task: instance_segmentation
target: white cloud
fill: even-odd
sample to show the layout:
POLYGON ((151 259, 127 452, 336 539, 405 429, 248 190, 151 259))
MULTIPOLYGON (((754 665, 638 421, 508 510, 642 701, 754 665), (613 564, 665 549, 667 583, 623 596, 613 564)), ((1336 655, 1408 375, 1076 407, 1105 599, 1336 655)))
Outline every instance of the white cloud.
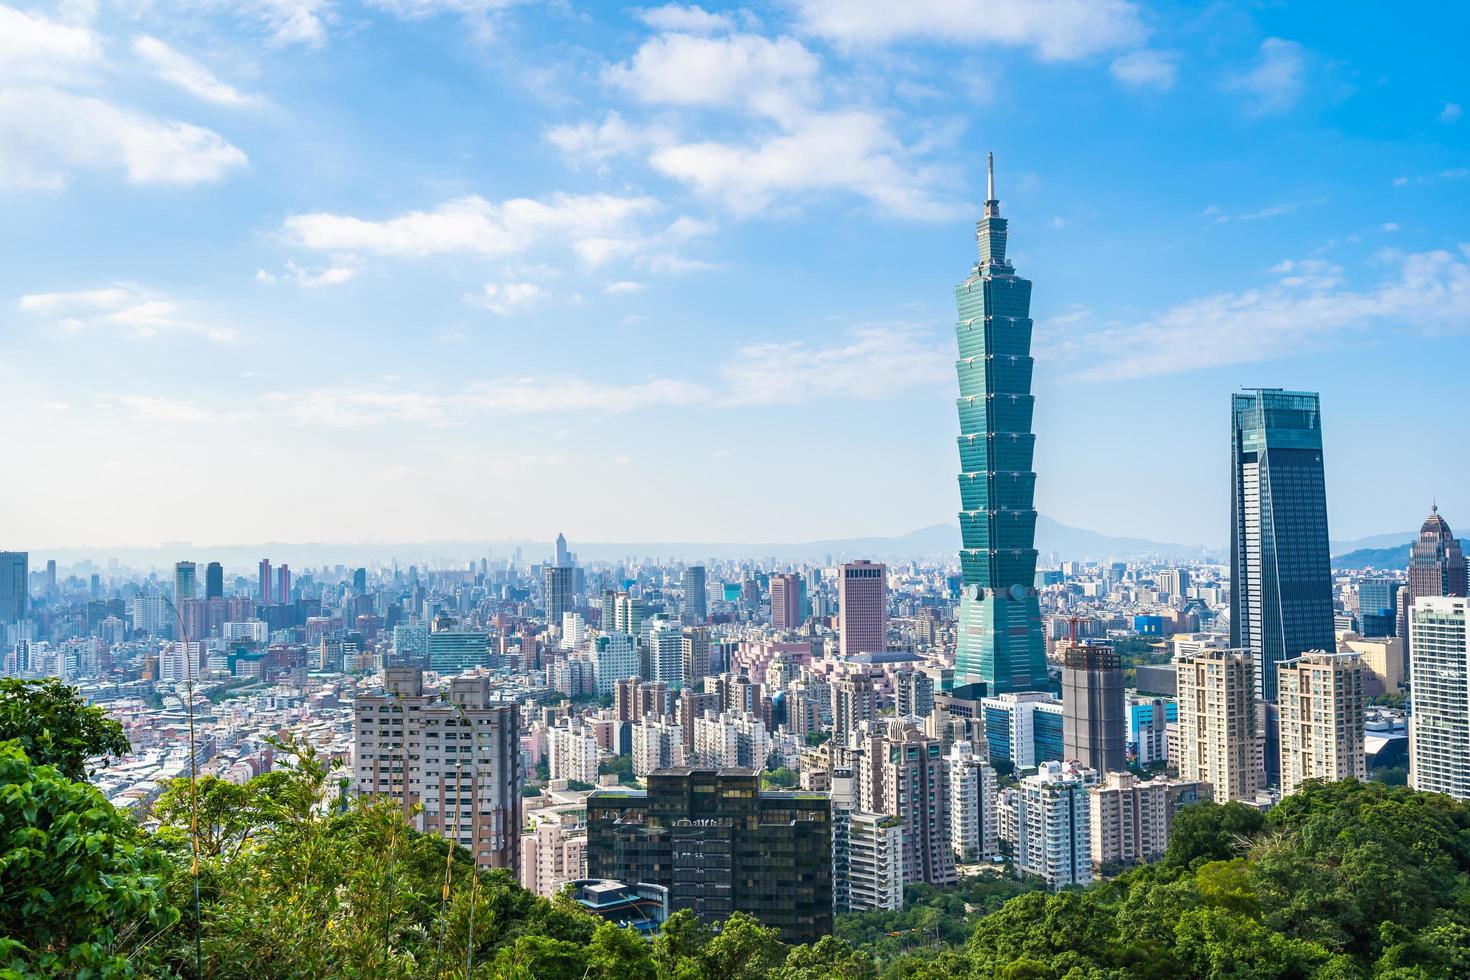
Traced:
POLYGON ((120 166, 131 183, 188 185, 219 180, 230 170, 246 165, 246 155, 214 131, 187 123, 150 117, 96 98, 45 88, 0 91, 0 186, 59 190, 78 170, 108 170, 120 166))
POLYGON ((927 219, 949 218, 956 214, 955 206, 934 197, 937 176, 929 169, 910 163, 907 150, 881 117, 871 112, 851 110, 806 115, 788 132, 743 144, 708 141, 669 146, 654 153, 650 161, 656 170, 714 198, 735 214, 750 215, 769 207, 778 196, 790 193, 846 191, 866 198, 882 210, 903 217, 927 219))
POLYGON ((289 279, 304 288, 313 288, 323 286, 339 285, 347 282, 354 276, 356 269, 344 266, 330 266, 314 273, 292 261, 287 261, 284 275, 279 276, 264 269, 258 269, 255 277, 258 282, 265 284, 274 284, 284 278, 289 279))
POLYGON ((516 283, 485 283, 481 293, 467 298, 469 300, 500 316, 510 316, 517 308, 525 305, 543 296, 543 290, 537 284, 526 282, 516 283))
POLYGON ((801 341, 757 344, 740 348, 721 372, 727 404, 793 404, 820 398, 880 399, 917 388, 953 381, 953 355, 915 327, 901 326, 870 326, 858 330, 843 342, 825 346, 813 346, 801 341))
POLYGON ((195 333, 217 342, 228 342, 236 338, 235 330, 204 323, 189 315, 181 303, 164 295, 125 282, 108 286, 89 290, 28 294, 21 297, 18 304, 20 311, 51 320, 58 329, 68 333, 104 329, 120 331, 134 338, 151 338, 168 333, 195 333))
POLYGON ((1383 231, 1391 233, 1399 231, 1401 227, 1397 222, 1384 222, 1381 227, 1383 231))
POLYGON ((452 200, 431 211, 416 211, 381 221, 324 213, 295 215, 287 218, 283 228, 290 241, 309 249, 337 252, 360 252, 396 256, 423 256, 460 252, 497 256, 519 253, 552 238, 569 242, 575 248, 584 242, 610 237, 629 229, 634 220, 658 209, 658 202, 648 197, 621 197, 606 195, 570 195, 557 193, 547 200, 513 199, 498 203, 473 195, 452 200))
POLYGON ((726 15, 707 12, 698 5, 686 6, 672 3, 663 6, 638 10, 637 15, 641 21, 657 30, 667 32, 681 32, 689 34, 708 34, 733 29, 733 21, 726 15))
POLYGON ((1160 90, 1169 90, 1175 82, 1177 73, 1177 55, 1171 52, 1151 50, 1139 50, 1120 56, 1110 64, 1110 73, 1121 82, 1134 88, 1152 88, 1160 90))
POLYGON ((738 34, 716 38, 667 33, 647 40, 628 63, 611 66, 604 73, 604 81, 627 90, 644 103, 693 107, 744 107, 775 119, 787 119, 815 99, 821 66, 818 58, 793 38, 781 37, 773 40, 754 34, 738 34))
POLYGON ((908 40, 937 40, 960 44, 988 44, 1032 48, 1044 60, 1069 60, 1142 42, 1146 36, 1137 5, 1126 0, 926 0, 922 2, 894 3, 889 0, 791 0, 806 30, 844 45, 865 46, 908 40))
POLYGON ((326 40, 328 23, 333 19, 331 0, 193 0, 197 6, 229 14, 262 30, 277 44, 303 44, 313 47, 321 46, 326 40))
POLYGON ((1295 105, 1305 90, 1306 51, 1298 42, 1271 37, 1261 43, 1258 64, 1248 72, 1228 78, 1224 85, 1227 90, 1242 92, 1248 96, 1248 112, 1259 115, 1286 111, 1295 105))
POLYGON ((605 293, 614 295, 625 294, 632 294, 640 292, 645 288, 642 283, 634 281, 618 281, 606 285, 603 290, 605 293))
POLYGON ((0 80, 53 81, 70 77, 81 68, 100 57, 101 46, 91 32, 84 27, 61 23, 0 4, 0 80))
POLYGON ((650 148, 674 142, 676 138, 670 128, 659 126, 638 126, 628 123, 617 111, 610 111, 602 122, 597 124, 587 122, 555 126, 546 131, 545 136, 574 166, 592 166, 602 170, 611 158, 645 152, 650 148))
POLYGON ((1470 320, 1470 245, 1462 245, 1457 252, 1442 250, 1406 255, 1387 251, 1379 257, 1390 273, 1379 285, 1353 289, 1339 267, 1317 260, 1282 262, 1271 271, 1279 278, 1269 286, 1189 300, 1137 323, 1107 323, 1091 329, 1068 328, 1067 332, 1038 338, 1075 363, 1087 365, 1078 376, 1086 380, 1112 380, 1145 377, 1268 360, 1299 351, 1326 348, 1343 337, 1372 330, 1415 329, 1433 332, 1462 331, 1470 320))
POLYGON ((179 87, 201 99, 217 104, 240 107, 256 105, 260 101, 257 96, 244 93, 218 78, 205 66, 154 37, 139 34, 133 41, 133 50, 151 65, 157 77, 179 87))
POLYGON ((1463 113, 1462 107, 1456 103, 1448 102, 1444 105, 1438 117, 1439 121, 1445 123, 1452 123, 1460 119, 1463 113))

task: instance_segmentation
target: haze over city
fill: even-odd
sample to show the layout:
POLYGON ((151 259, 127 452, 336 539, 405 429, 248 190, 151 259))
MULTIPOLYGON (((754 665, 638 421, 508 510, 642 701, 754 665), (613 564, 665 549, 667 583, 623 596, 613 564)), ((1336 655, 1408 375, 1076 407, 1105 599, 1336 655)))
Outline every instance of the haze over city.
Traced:
POLYGON ((1443 437, 1464 428, 1465 327, 1470 314, 1463 10, 1446 10, 1432 33, 1409 6, 1371 7, 1373 28, 1306 8, 1069 3, 1021 6, 1005 18, 975 16, 967 4, 763 3, 732 7, 301 1, 220 5, 32 4, 0 7, 0 194, 10 231, 0 251, 0 430, 14 474, 0 486, 8 547, 475 539, 785 542, 895 535, 954 519, 952 287, 965 273, 991 149, 1018 265, 1034 280, 1037 507, 1047 518, 1108 534, 1222 547, 1229 529, 1225 405, 1234 389, 1272 385, 1321 391, 1330 527, 1336 540, 1413 529, 1433 499, 1451 513, 1470 513, 1465 459, 1443 437))

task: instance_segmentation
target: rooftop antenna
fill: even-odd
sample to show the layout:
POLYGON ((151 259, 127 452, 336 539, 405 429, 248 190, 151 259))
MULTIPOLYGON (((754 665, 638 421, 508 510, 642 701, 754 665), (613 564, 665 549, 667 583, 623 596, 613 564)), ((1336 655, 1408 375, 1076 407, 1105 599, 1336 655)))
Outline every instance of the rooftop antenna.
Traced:
POLYGON ((996 201, 994 186, 993 152, 988 152, 988 169, 987 192, 987 201, 996 201))

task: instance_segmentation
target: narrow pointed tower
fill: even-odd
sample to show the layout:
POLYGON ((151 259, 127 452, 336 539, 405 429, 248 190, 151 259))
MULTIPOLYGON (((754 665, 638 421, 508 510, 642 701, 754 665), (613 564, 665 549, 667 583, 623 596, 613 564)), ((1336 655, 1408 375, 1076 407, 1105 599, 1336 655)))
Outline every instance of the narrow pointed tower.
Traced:
POLYGON ((1034 453, 1030 300, 1031 282, 1018 276, 1006 257, 1007 225, 995 194, 993 155, 988 160, 988 196, 977 229, 979 260, 956 290, 958 314, 959 435, 963 590, 961 596, 956 674, 966 682, 985 682, 989 694, 1045 689, 1047 678, 1038 594, 1035 585, 1036 560, 1033 457, 1034 453))

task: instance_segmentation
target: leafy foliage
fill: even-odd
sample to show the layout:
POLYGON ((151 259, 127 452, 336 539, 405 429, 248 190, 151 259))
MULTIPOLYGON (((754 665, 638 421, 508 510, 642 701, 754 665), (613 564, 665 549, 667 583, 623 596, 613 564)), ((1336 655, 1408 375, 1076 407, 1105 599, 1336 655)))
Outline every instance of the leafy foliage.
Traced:
MULTIPOLYGON (((343 798, 334 766, 306 744, 278 744, 277 769, 239 786, 207 778, 168 786, 153 809, 160 828, 150 835, 58 766, 32 760, 19 739, 0 743, 0 980, 23 976, 336 977, 471 977, 516 980, 913 980, 960 977, 1012 980, 1250 980, 1419 980, 1470 975, 1470 807, 1443 797, 1375 783, 1309 784, 1266 814, 1238 805, 1195 804, 1178 813, 1166 860, 1084 889, 1049 894, 1002 876, 970 877, 948 891, 912 886, 904 911, 843 915, 832 938, 792 949, 750 915, 736 914, 715 928, 677 911, 653 942, 589 915, 563 895, 550 902, 522 890, 507 871, 478 869, 463 848, 411 829, 408 813, 391 801, 343 798), (202 964, 195 968, 194 852, 199 860, 198 941, 202 964)), ((82 731, 77 705, 33 686, 8 691, 9 698, 35 697, 58 713, 58 731, 82 731)), ((44 753, 66 744, 33 727, 32 740, 44 753)), ((79 764, 91 753, 84 740, 69 761, 79 764)))
POLYGON ((18 740, 0 742, 0 976, 130 976, 142 973, 153 958, 146 944, 179 916, 169 904, 163 887, 168 863, 161 852, 148 847, 146 839, 131 819, 115 810, 92 786, 71 780, 56 766, 34 764, 24 753, 18 740))
POLYGON ((54 678, 39 680, 0 678, 0 741, 15 740, 28 759, 36 765, 53 765, 70 780, 86 779, 86 760, 98 756, 127 754, 130 745, 120 725, 109 717, 103 709, 85 704, 75 689, 54 678))

